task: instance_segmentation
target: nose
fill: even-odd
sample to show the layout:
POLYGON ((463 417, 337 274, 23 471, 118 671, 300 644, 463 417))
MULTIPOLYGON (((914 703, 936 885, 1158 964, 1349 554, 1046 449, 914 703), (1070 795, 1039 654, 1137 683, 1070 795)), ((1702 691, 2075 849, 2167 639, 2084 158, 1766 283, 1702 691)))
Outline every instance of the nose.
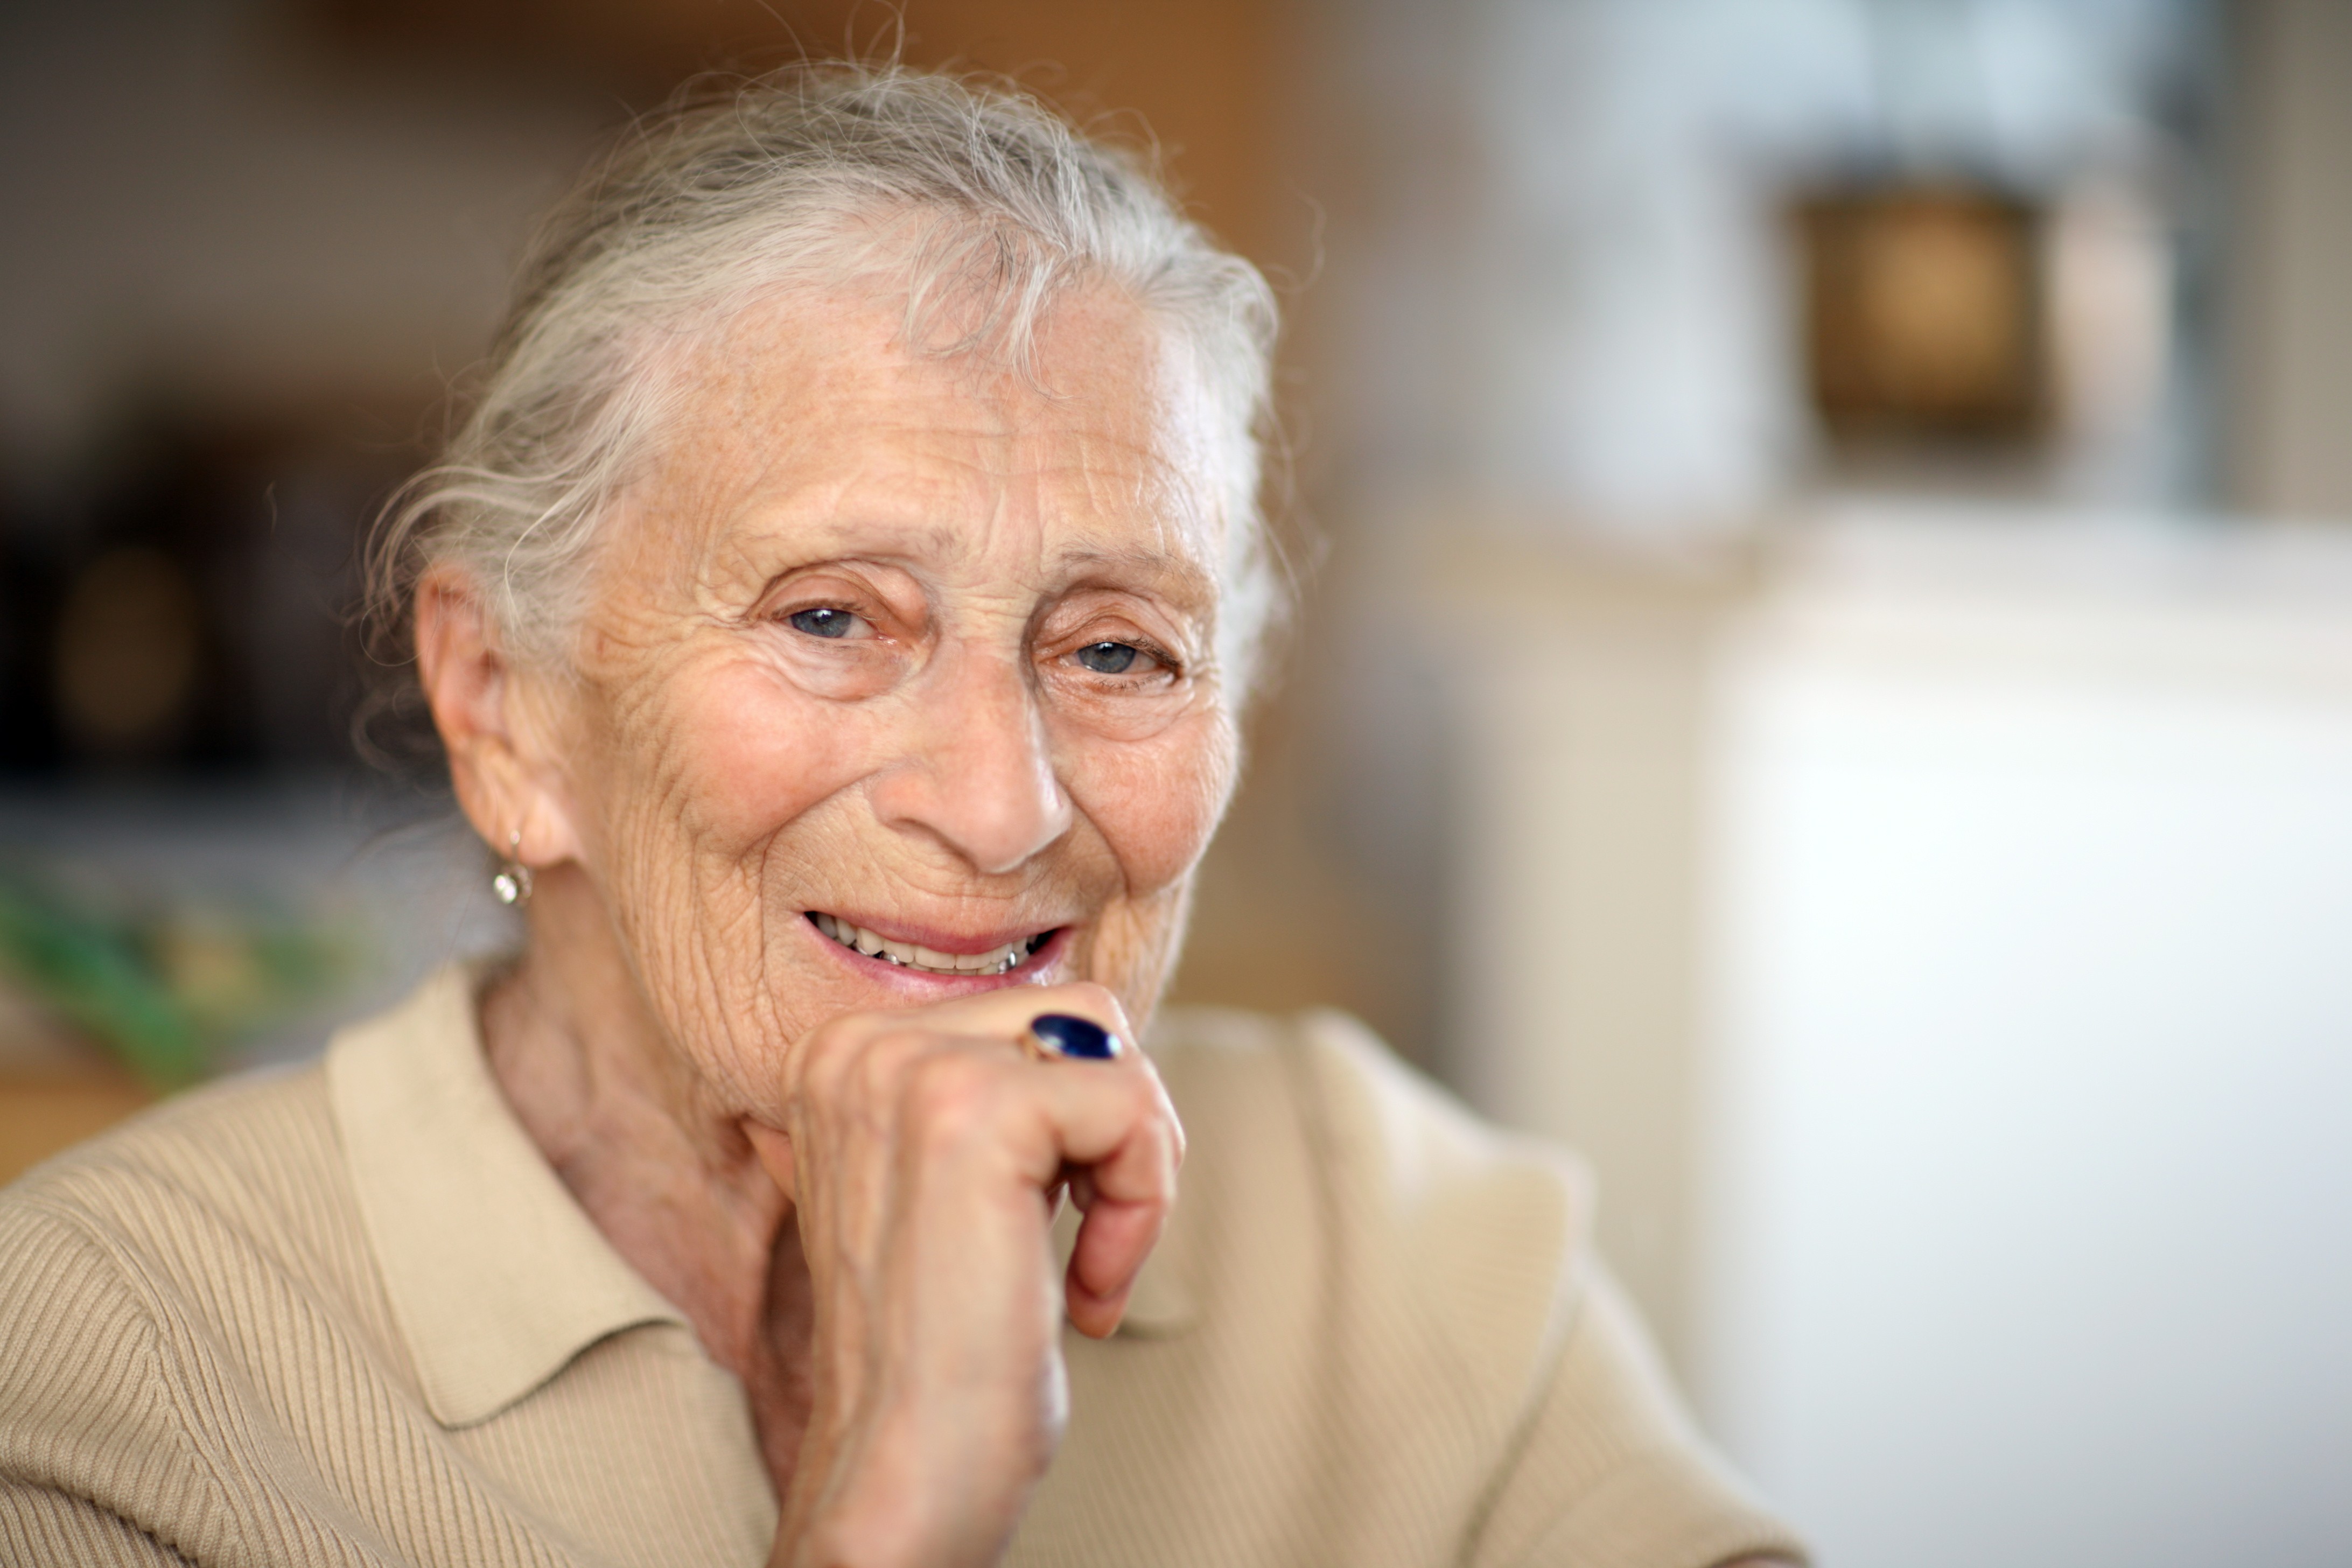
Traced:
POLYGON ((1072 823, 1072 805, 1056 776, 1043 714, 1020 661, 966 650, 941 658, 913 699, 915 709, 906 753, 869 785, 869 800, 883 824, 896 830, 931 838, 983 875, 1013 871, 1064 836, 1072 823))

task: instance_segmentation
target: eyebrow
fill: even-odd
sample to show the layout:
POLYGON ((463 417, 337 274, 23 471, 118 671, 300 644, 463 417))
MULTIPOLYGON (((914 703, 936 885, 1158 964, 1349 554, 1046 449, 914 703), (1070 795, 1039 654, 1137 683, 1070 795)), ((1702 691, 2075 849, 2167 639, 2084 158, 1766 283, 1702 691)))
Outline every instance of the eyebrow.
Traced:
POLYGON ((1195 596, 1205 602, 1214 602, 1220 587, 1216 576, 1186 555, 1149 548, 1112 549, 1076 547, 1062 551, 1055 556, 1055 565, 1072 576, 1083 576, 1095 570, 1109 569, 1149 576, 1179 592, 1195 596))
MULTIPOLYGON (((963 531, 951 525, 911 519, 814 511, 794 519, 788 510, 763 514, 762 523, 786 519, 790 529, 814 528, 824 541, 806 552, 806 558, 783 570, 795 571, 831 559, 864 556, 915 562, 927 555, 953 553, 963 542, 963 531)), ((1188 553, 1150 545, 1116 546, 1074 542, 1054 552, 1046 569, 1067 584, 1097 575, 1139 578, 1188 606, 1214 606, 1223 596, 1223 575, 1188 553)))

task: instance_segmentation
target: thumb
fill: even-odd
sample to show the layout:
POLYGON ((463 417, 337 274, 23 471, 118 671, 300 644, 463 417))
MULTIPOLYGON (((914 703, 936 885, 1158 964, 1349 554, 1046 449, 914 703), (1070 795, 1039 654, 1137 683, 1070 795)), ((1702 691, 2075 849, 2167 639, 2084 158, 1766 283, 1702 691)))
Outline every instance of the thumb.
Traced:
POLYGON ((740 1125, 761 1163, 789 1202, 796 1202, 796 1165, 793 1143, 790 1135, 748 1119, 740 1125))

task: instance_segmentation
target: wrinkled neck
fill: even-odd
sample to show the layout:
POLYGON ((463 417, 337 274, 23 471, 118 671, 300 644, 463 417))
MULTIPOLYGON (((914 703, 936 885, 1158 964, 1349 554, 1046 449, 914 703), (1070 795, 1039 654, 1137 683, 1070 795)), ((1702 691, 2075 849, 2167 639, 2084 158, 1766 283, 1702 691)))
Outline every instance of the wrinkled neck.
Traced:
POLYGON ((740 1124, 667 1036, 644 996, 593 882, 575 867, 556 867, 541 875, 530 904, 530 942, 521 961, 490 985, 479 1005, 485 1050, 493 1077, 527 1133, 604 1236, 641 1276, 688 1317, 707 1352, 745 1384, 772 1471, 783 1446, 786 1467, 805 1415, 808 1285, 789 1201, 762 1168, 740 1124))

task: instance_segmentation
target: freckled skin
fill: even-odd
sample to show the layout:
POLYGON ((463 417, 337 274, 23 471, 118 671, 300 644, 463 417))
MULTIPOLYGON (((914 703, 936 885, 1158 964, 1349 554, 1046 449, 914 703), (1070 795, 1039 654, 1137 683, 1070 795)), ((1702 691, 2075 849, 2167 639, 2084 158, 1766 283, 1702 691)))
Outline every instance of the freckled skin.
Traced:
POLYGON ((1065 299, 1042 324, 1035 358, 1045 390, 980 360, 912 356, 898 346, 902 300, 851 294, 758 306, 672 365, 682 399, 666 442, 604 525, 570 670, 510 663, 462 573, 429 572, 417 595, 420 666, 463 806, 488 843, 517 834, 537 877, 526 958, 483 999, 489 1064, 525 1128, 615 1247, 691 1320, 706 1349, 743 1380, 783 1511, 775 1560, 992 1562, 1057 1439, 1059 1367, 1042 1218, 1058 1173, 1084 1169, 1087 1215, 1067 1289, 1072 1321, 1107 1333, 1172 1200, 1182 1137, 1148 1063, 1036 1065, 1010 1044, 1040 1004, 1088 1014, 1131 1039, 1150 1013, 1181 934, 1191 874, 1229 798, 1238 762, 1235 716, 1213 660, 1222 540, 1202 390, 1148 316, 1102 291, 1065 299), (959 952, 1055 933, 1013 976, 931 976, 849 954, 809 922, 819 910, 959 952))

